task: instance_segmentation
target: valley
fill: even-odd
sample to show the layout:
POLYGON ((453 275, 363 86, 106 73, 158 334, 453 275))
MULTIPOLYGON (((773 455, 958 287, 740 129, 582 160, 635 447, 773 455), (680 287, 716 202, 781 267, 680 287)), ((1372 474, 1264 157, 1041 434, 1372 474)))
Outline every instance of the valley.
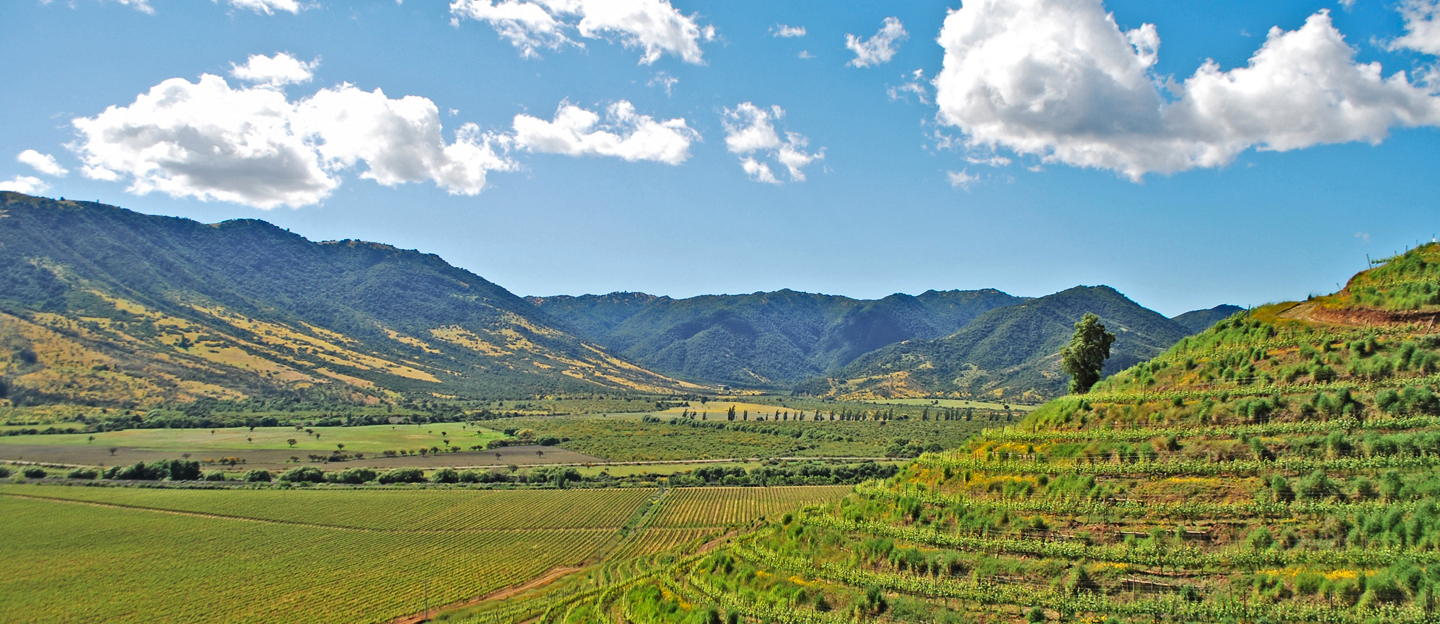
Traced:
POLYGON ((1440 339, 1433 335, 1440 247, 1430 244, 1380 262, 1334 294, 1243 310, 1225 305, 1167 318, 1102 285, 1027 299, 994 290, 929 292, 870 301, 789 291, 676 299, 640 294, 523 298, 431 256, 366 242, 313 243, 256 221, 207 225, 13 194, 5 194, 0 352, 0 518, 14 534, 0 550, 17 568, 0 585, 22 621, 268 621, 546 623, 617 622, 1066 621, 1425 622, 1435 603, 1435 429, 1440 426, 1440 339), (1074 392, 1063 353, 1087 312, 1115 335, 1095 386, 1074 392), (108 582, 118 561, 145 562, 122 582, 108 582))

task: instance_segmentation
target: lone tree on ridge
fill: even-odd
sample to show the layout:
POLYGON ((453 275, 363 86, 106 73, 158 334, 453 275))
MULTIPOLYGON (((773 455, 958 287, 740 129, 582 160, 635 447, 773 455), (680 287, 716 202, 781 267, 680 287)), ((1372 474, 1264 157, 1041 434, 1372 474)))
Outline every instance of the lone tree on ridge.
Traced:
POLYGON ((1071 377, 1070 392, 1074 394, 1086 394, 1100 379, 1105 360, 1110 356, 1110 349, 1116 338, 1114 334, 1107 331, 1097 315, 1087 312, 1075 326, 1075 332, 1069 345, 1062 350, 1062 370, 1071 377))

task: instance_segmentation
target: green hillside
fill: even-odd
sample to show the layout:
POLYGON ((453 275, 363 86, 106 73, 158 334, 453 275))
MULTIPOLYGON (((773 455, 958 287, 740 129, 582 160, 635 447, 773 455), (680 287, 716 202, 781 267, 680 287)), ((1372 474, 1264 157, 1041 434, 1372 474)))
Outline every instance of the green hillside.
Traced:
POLYGON ((449 265, 437 256, 361 241, 313 242, 262 221, 238 220, 209 225, 178 218, 148 216, 111 206, 4 193, 0 195, 0 390, 17 405, 57 402, 132 407, 210 399, 235 402, 310 399, 362 403, 469 396, 524 397, 565 392, 629 391, 666 392, 694 388, 634 365, 566 331, 522 299, 472 273, 449 265))
POLYGON ((1433 332, 1440 305, 1440 246, 1431 243, 1360 275, 1336 295, 1241 312, 1100 383, 1089 394, 1053 400, 1018 425, 986 431, 958 449, 922 456, 893 479, 868 483, 838 502, 767 520, 713 553, 679 561, 659 575, 566 602, 541 622, 601 621, 615 613, 650 613, 649 622, 764 621, 793 623, 886 622, 1435 622, 1440 576, 1440 335, 1433 332))
POLYGON ((864 354, 899 341, 941 337, 957 330, 988 310, 1025 301, 992 289, 973 291, 928 291, 918 296, 896 294, 876 301, 785 290, 744 295, 710 295, 679 300, 636 293, 528 298, 539 308, 614 351, 649 368, 691 380, 751 387, 784 387, 838 369, 864 354))
POLYGON ((1072 335, 1074 323, 1087 312, 1095 312, 1117 337, 1106 371, 1112 373, 1159 354, 1189 333, 1183 326, 1139 305, 1108 286, 1073 288, 1062 292, 989 311, 963 326, 959 331, 939 339, 909 341, 885 347, 860 358, 826 378, 805 383, 798 390, 812 394, 856 398, 927 397, 936 396, 981 397, 1031 402, 1063 394, 1068 379, 1060 372, 1059 352, 1072 335))

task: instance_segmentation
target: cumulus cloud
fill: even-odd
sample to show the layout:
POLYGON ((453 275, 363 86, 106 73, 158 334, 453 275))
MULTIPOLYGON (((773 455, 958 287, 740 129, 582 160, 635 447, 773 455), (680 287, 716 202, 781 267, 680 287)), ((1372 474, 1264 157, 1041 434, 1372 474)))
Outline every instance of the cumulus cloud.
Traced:
POLYGON ((795 27, 779 24, 775 24, 770 31, 773 37, 780 38, 788 38, 803 37, 808 33, 804 27, 795 27))
POLYGON ((778 106, 762 108, 745 101, 732 109, 724 109, 722 121, 726 131, 726 146, 729 151, 741 157, 742 169, 756 181, 777 184, 781 182, 774 174, 769 165, 757 157, 769 157, 785 168, 791 181, 802 182, 806 179, 803 168, 824 157, 824 147, 813 153, 806 151, 809 141, 807 137, 793 132, 785 132, 783 140, 773 123, 784 117, 784 111, 778 106))
POLYGON ((658 121, 649 116, 638 114, 630 102, 622 100, 611 104, 606 110, 606 122, 602 123, 599 114, 565 102, 561 103, 552 122, 522 114, 514 118, 514 141, 516 146, 529 151, 577 156, 613 156, 629 161, 653 161, 673 165, 681 164, 690 157, 689 146, 701 136, 688 126, 683 118, 658 121))
POLYGON ((235 202, 266 209, 282 206, 298 207, 323 201, 340 183, 339 173, 364 161, 362 176, 386 185, 430 180, 453 194, 473 195, 484 189, 487 171, 512 170, 516 165, 495 150, 505 146, 505 138, 480 132, 472 123, 461 127, 450 144, 443 140, 437 107, 427 98, 411 96, 391 100, 379 89, 369 93, 346 83, 293 102, 280 90, 262 87, 232 88, 222 77, 205 74, 195 83, 178 78, 162 82, 127 106, 111 106, 97 116, 72 120, 79 136, 70 147, 82 159, 84 176, 100 180, 129 182, 128 191, 140 195, 158 191, 172 196, 235 202))
POLYGON ((0 180, 0 191, 8 191, 21 193, 30 195, 34 195, 45 191, 50 188, 48 184, 41 179, 31 176, 17 176, 10 180, 0 180))
POLYGON ((297 13, 303 8, 301 4, 295 0, 227 0, 229 4, 238 8, 248 9, 268 15, 272 14, 276 11, 284 11, 292 13, 297 13))
POLYGON ((895 17, 886 17, 881 28, 873 37, 863 40, 852 34, 846 34, 846 47, 856 54, 856 58, 846 64, 856 67, 868 67, 889 62, 898 50, 899 43, 908 37, 908 33, 899 19, 895 17))
POLYGON ((27 149, 18 154, 17 161, 33 168, 43 174, 53 176, 64 176, 70 172, 60 165, 54 157, 48 154, 44 154, 32 149, 27 149))
POLYGON ((1310 16, 1299 30, 1270 29, 1266 41, 1245 66, 1226 71, 1210 60, 1182 82, 1162 85, 1152 71, 1161 41, 1153 24, 1122 32, 1099 0, 971 0, 948 15, 938 40, 945 51, 943 70, 934 81, 939 122, 960 128, 969 146, 1001 147, 1050 162, 1114 170, 1138 181, 1145 174, 1226 165, 1248 148, 1285 151, 1326 143, 1358 141, 1381 142, 1392 127, 1440 125, 1440 99, 1411 83, 1402 71, 1385 78, 1378 63, 1360 64, 1325 10, 1310 16))
POLYGON ((262 55, 251 55, 245 64, 241 65, 232 64, 231 76, 243 81, 277 87, 289 84, 301 84, 309 82, 313 76, 313 70, 319 65, 318 61, 306 62, 300 61, 287 53, 282 52, 270 57, 262 55))
POLYGON ((1389 46, 1391 50, 1408 49, 1432 55, 1440 55, 1440 18, 1440 0, 1404 0, 1398 9, 1404 19, 1406 34, 1392 41, 1389 46))
POLYGON ((700 42, 715 39, 714 26, 700 26, 695 17, 682 14, 665 0, 455 0, 450 5, 453 25, 465 19, 487 22, 505 39, 520 50, 522 57, 536 57, 540 48, 557 50, 567 45, 583 45, 571 38, 572 32, 582 38, 597 39, 616 37, 625 47, 643 49, 640 64, 651 64, 667 53, 694 64, 703 63, 700 42))

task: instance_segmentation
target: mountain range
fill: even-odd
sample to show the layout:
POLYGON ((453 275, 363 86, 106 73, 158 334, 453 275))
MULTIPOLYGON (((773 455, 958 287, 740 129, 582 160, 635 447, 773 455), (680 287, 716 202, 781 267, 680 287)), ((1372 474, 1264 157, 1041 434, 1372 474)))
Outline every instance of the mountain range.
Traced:
POLYGON ((573 393, 691 393, 722 385, 851 398, 910 396, 991 396, 1012 400, 1040 399, 1064 392, 1056 355, 1083 312, 1096 311, 1119 335, 1109 369, 1124 369, 1239 309, 1223 306, 1167 319, 1107 287, 1080 287, 1041 298, 1016 297, 994 289, 938 291, 868 300, 787 290, 678 299, 639 293, 524 298, 431 254, 354 240, 314 242, 260 220, 234 220, 216 224, 148 215, 98 203, 47 199, 6 192, 0 196, 0 386, 13 402, 142 406, 210 399, 242 402, 312 398, 364 402, 465 397, 518 398, 573 393))

